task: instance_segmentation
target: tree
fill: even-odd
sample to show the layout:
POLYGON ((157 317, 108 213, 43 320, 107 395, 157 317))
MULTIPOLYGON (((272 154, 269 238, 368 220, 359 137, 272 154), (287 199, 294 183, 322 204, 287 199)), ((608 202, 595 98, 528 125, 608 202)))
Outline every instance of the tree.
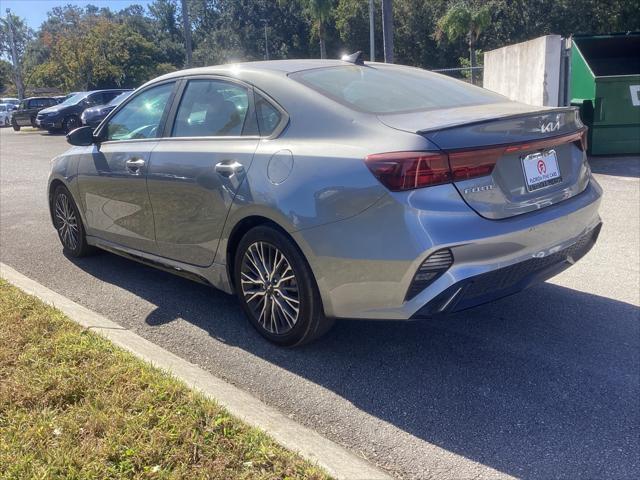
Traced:
POLYGON ((6 92, 12 84, 12 64, 4 60, 0 59, 0 92, 6 92))
POLYGON ((13 79, 20 100, 24 97, 23 66, 24 55, 27 46, 33 36, 33 32, 24 22, 21 18, 8 12, 6 18, 0 21, 0 53, 7 55, 11 60, 13 79))
POLYGON ((334 5, 333 0, 305 0, 306 4, 306 8, 314 24, 314 28, 316 28, 319 39, 320 51, 321 60, 326 58, 326 46, 325 31, 327 22, 331 19, 334 5))
MULTIPOLYGON (((369 52, 370 38, 369 11, 369 2, 361 0, 339 0, 335 10, 335 27, 347 52, 354 52, 360 50, 369 52)), ((382 52, 381 17, 375 11, 375 3, 374 1, 375 43, 376 50, 375 55, 376 58, 381 58, 382 52)))
POLYGON ((476 82, 476 68, 477 64, 476 53, 476 47, 479 36, 491 23, 491 16, 490 7, 486 5, 479 7, 472 6, 466 3, 457 3, 450 7, 437 24, 436 36, 439 40, 443 37, 447 38, 451 41, 455 41, 462 37, 466 37, 468 43, 470 58, 472 84, 476 82))
POLYGON ((383 33, 384 55, 384 61, 387 63, 394 63, 394 29, 393 6, 392 0, 382 0, 382 23, 383 33))

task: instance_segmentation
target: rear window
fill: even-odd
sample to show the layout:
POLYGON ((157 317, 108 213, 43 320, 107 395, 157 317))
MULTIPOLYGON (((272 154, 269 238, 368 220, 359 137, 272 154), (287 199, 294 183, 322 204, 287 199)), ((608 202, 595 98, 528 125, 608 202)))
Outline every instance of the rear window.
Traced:
POLYGON ((415 68, 404 68, 381 66, 357 66, 353 65, 313 69, 294 73, 289 76, 324 95, 357 110, 377 114, 386 114, 425 110, 451 108, 500 102, 507 100, 500 95, 478 87, 437 74, 415 68))

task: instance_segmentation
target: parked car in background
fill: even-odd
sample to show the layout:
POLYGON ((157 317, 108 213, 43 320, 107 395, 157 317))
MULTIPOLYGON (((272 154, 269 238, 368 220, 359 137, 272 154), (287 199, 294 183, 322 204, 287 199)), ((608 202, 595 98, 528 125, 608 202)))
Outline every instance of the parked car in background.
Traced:
POLYGON ((5 104, 10 104, 15 106, 18 107, 20 103, 20 100, 17 98, 10 97, 6 97, 4 98, 0 98, 0 103, 5 104))
POLYGON ((12 112, 17 108, 15 105, 11 104, 0 103, 0 127, 5 127, 11 125, 11 120, 12 112))
POLYGON ((123 89, 111 89, 107 90, 98 90, 86 92, 80 92, 68 98, 61 103, 45 109, 38 113, 36 124, 38 128, 46 129, 50 131, 62 130, 67 133, 81 125, 80 117, 83 111, 87 108, 99 105, 104 105, 108 103, 117 96, 127 90, 123 89))
POLYGON ((17 110, 12 113, 11 124, 15 131, 19 131, 21 127, 28 126, 36 127, 36 117, 38 112, 57 103, 53 97, 31 97, 23 100, 20 104, 17 110))
POLYGON ((102 120, 118 105, 129 96, 130 96, 133 90, 128 90, 113 98, 108 104, 92 107, 85 109, 81 116, 81 120, 82 124, 95 128, 99 125, 102 120))

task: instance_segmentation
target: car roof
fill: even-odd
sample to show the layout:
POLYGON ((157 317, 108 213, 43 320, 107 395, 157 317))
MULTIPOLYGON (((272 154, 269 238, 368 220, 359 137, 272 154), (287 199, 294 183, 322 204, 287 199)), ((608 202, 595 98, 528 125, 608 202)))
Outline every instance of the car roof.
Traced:
POLYGON ((55 97, 43 96, 37 96, 33 97, 28 97, 23 100, 30 100, 47 99, 55 99, 55 97))
MULTIPOLYGON (((332 67, 345 66, 353 66, 353 63, 337 59, 290 59, 284 60, 255 61, 232 63, 181 70, 169 73, 151 80, 142 86, 145 86, 166 80, 188 76, 199 75, 219 75, 228 76, 246 79, 250 81, 252 76, 266 73, 275 76, 286 76, 292 73, 307 70, 332 67)), ((361 66, 383 66, 386 68, 396 68, 400 69, 413 68, 405 65, 374 62, 366 62, 361 66)))
POLYGON ((104 92, 108 92, 117 91, 121 92, 133 90, 134 89, 118 88, 114 88, 112 89, 100 89, 83 92, 76 92, 79 93, 86 93, 91 94, 89 93, 104 92))
POLYGON ((294 72, 318 68, 350 65, 347 62, 335 59, 330 60, 310 59, 291 59, 287 60, 279 60, 261 61, 241 62, 187 69, 169 73, 149 81, 146 85, 169 79, 195 75, 220 75, 235 76, 240 73, 247 74, 265 72, 275 75, 285 76, 294 72))

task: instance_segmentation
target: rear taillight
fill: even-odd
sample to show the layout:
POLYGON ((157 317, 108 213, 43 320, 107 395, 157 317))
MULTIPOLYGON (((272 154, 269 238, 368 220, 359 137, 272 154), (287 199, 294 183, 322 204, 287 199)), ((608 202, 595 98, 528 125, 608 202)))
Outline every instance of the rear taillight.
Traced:
POLYGON ((452 173, 453 181, 459 181, 489 175, 491 174, 497 162, 505 152, 505 147, 498 147, 496 148, 488 148, 456 151, 449 153, 449 161, 452 173))
POLYGON ((497 163, 503 155, 521 152, 545 150, 563 144, 573 142, 585 152, 587 148, 586 128, 571 134, 514 144, 455 150, 450 150, 446 152, 420 152, 416 151, 375 154, 366 157, 365 162, 375 177, 384 185, 392 191, 401 191, 465 180, 486 176, 491 174, 497 163))
POLYGON ((365 162, 375 177, 391 191, 401 191, 442 184, 451 182, 451 173, 448 163, 446 154, 434 152, 393 152, 387 153, 370 155, 366 157, 365 162))

